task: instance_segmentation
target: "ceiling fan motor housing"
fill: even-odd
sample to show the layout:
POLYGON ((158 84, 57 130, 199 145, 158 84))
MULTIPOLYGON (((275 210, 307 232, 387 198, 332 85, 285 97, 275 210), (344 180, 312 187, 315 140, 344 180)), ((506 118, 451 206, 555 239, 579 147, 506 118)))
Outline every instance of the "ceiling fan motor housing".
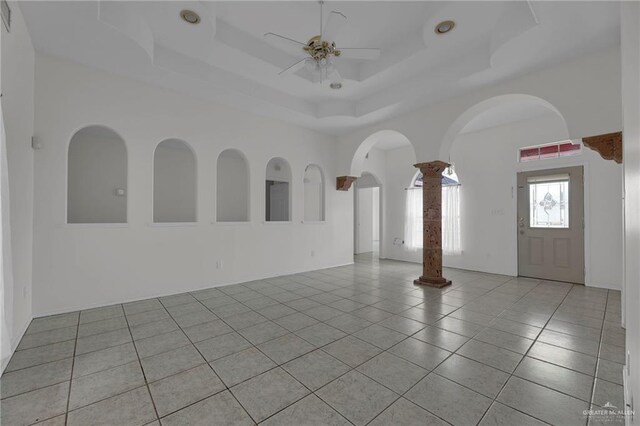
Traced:
POLYGON ((331 41, 325 41, 321 40, 320 36, 315 36, 310 39, 307 44, 303 48, 311 57, 317 61, 333 56, 337 57, 341 55, 341 51, 336 48, 335 42, 331 41))

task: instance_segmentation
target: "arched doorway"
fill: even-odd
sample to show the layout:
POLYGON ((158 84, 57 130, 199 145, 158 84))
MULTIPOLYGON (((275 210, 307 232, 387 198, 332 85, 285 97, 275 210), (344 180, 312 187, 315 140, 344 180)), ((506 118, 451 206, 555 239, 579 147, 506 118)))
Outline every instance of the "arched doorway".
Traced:
POLYGON ((397 220, 387 220, 387 213, 397 213, 392 209, 388 212, 385 206, 390 205, 404 205, 405 192, 404 188, 407 184, 393 185, 398 181, 398 174, 409 177, 415 173, 413 165, 416 161, 415 149, 407 137, 398 131, 392 130, 383 130, 372 134, 363 140, 354 153, 351 163, 351 175, 358 178, 354 186, 354 253, 370 253, 373 258, 385 258, 390 249, 389 243, 394 239, 388 236, 402 235, 404 224, 397 220))
POLYGON ((374 259, 380 257, 380 240, 383 228, 381 219, 382 205, 382 200, 381 195, 382 189, 382 185, 379 179, 371 173, 367 172, 363 172, 360 178, 356 181, 354 195, 354 254, 359 255, 369 255, 374 259))
POLYGON ((555 107, 543 99, 531 95, 511 94, 487 99, 466 110, 451 125, 446 133, 440 149, 440 157, 451 163, 463 183, 460 188, 461 203, 464 207, 461 211, 461 228, 462 250, 460 256, 444 255, 444 265, 466 269, 552 280, 585 283, 585 249, 587 245, 584 229, 574 224, 585 222, 585 207, 582 157, 562 157, 559 144, 568 142, 569 133, 564 118, 555 107), (567 223, 542 223, 534 220, 542 198, 553 197, 554 193, 559 198, 540 208, 557 211, 558 216, 571 216, 574 226, 567 223), (540 156, 541 161, 524 161, 522 153, 533 148, 554 151, 558 155, 540 156))

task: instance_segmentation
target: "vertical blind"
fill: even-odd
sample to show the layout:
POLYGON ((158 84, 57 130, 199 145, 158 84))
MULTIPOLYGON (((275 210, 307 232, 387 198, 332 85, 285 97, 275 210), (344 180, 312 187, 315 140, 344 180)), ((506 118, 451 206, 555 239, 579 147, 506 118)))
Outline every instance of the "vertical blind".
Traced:
MULTIPOLYGON (((461 250, 460 223, 460 184, 442 186, 442 241, 444 254, 459 254, 461 250)), ((413 186, 406 191, 405 228, 405 243, 406 247, 412 250, 422 249, 423 245, 423 223, 422 188, 413 186)))

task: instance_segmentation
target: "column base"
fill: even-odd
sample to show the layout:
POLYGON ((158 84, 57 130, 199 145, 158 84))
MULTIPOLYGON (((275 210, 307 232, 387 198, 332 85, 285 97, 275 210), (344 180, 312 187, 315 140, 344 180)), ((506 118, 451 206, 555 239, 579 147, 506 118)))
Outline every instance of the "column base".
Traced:
POLYGON ((447 279, 443 277, 437 278, 431 278, 420 276, 418 279, 414 280, 414 284, 421 285, 438 288, 442 288, 451 285, 453 281, 447 279))

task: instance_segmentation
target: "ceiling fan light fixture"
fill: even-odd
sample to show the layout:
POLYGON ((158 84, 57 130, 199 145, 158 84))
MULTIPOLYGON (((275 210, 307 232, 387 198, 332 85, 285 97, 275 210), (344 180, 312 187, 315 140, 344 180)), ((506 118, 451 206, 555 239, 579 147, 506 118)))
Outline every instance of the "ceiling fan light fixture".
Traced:
POLYGON ((334 83, 330 83, 330 88, 336 90, 343 88, 342 87, 342 83, 338 82, 332 82, 334 83))
POLYGON ((435 33, 441 35, 441 34, 445 34, 449 32, 455 28, 455 22, 451 20, 446 20, 437 24, 435 28, 435 33))
POLYGON ((199 15, 195 12, 191 10, 185 9, 180 12, 180 17, 186 22, 194 25, 200 23, 201 19, 199 15))

